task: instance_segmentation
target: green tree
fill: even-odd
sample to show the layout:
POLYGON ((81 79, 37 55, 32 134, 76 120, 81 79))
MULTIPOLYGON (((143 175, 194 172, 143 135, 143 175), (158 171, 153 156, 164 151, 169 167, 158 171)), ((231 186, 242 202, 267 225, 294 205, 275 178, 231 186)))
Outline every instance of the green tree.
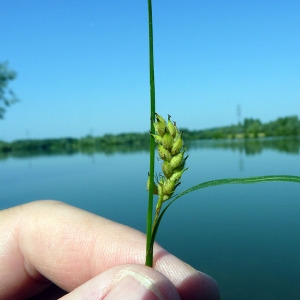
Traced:
POLYGON ((16 96, 12 90, 8 88, 9 81, 14 80, 16 77, 16 72, 10 69, 9 69, 7 61, 3 63, 0 63, 0 119, 3 119, 6 108, 7 107, 14 103, 18 101, 17 97, 16 96))
POLYGON ((278 134, 281 135, 297 135, 298 123, 298 117, 296 116, 292 116, 288 117, 280 118, 277 119, 278 127, 278 134))
POLYGON ((244 132, 246 136, 250 136, 257 137, 259 132, 262 130, 262 124, 260 120, 259 119, 247 118, 245 119, 244 120, 244 132))
POLYGON ((282 117, 268 123, 264 124, 264 132, 269 136, 289 136, 296 135, 300 134, 300 120, 299 120, 297 115, 294 116, 282 117))

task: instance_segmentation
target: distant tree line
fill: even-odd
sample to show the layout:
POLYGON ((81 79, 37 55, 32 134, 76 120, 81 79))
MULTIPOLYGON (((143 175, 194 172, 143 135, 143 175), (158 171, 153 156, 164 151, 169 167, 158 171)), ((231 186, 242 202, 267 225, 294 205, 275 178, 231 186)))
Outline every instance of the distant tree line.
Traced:
MULTIPOLYGON (((42 139, 29 139, 19 140, 9 143, 0 140, 0 154, 5 155, 13 152, 14 154, 19 156, 46 153, 50 154, 63 153, 69 154, 78 152, 87 153, 91 153, 98 151, 107 153, 143 150, 148 151, 149 147, 149 133, 124 133, 120 134, 108 134, 99 137, 95 137, 88 135, 80 139, 74 138, 42 139)), ((253 138, 264 137, 292 136, 296 137, 300 136, 300 121, 297 116, 281 117, 274 121, 263 123, 259 119, 246 118, 241 124, 221 127, 203 130, 194 130, 182 129, 186 143, 193 140, 200 140, 209 139, 213 140, 220 139, 235 139, 239 140, 253 138)))
POLYGON ((300 152, 300 137, 290 136, 288 137, 272 137, 262 138, 230 139, 221 139, 199 140, 189 141, 187 145, 189 149, 214 149, 218 148, 223 149, 229 149, 233 151, 243 152, 247 155, 253 155, 258 154, 262 152, 266 149, 298 155, 300 152))
POLYGON ((252 138, 263 137, 292 136, 296 136, 300 135, 300 119, 296 116, 281 117, 272 122, 263 123, 258 119, 248 118, 244 119, 243 123, 239 123, 239 124, 203 130, 198 130, 190 131, 184 128, 184 133, 185 139, 215 139, 238 138, 252 138))
POLYGON ((45 153, 50 154, 70 154, 80 152, 89 154, 90 153, 98 152, 113 153, 117 151, 125 152, 130 151, 143 150, 147 151, 149 147, 149 133, 126 133, 114 135, 108 134, 101 137, 93 137, 89 135, 80 139, 74 138, 41 139, 27 139, 14 141, 9 143, 0 140, 0 156, 14 152, 14 156, 18 156, 22 157, 28 155, 36 155, 45 153))

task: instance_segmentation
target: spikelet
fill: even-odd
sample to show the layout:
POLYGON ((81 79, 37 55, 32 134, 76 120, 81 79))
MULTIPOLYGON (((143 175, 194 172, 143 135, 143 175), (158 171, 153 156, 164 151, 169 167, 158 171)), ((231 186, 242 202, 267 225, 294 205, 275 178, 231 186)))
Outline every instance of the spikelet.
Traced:
POLYGON ((171 198, 176 188, 180 184, 180 180, 183 173, 188 168, 184 168, 186 159, 185 154, 186 149, 185 149, 182 137, 182 133, 178 129, 175 122, 172 122, 169 114, 167 123, 159 114, 155 114, 155 121, 154 123, 155 133, 151 133, 157 144, 157 148, 159 156, 162 161, 162 170, 164 175, 161 175, 156 185, 155 183, 155 191, 158 195, 160 200, 158 201, 161 203, 171 198))

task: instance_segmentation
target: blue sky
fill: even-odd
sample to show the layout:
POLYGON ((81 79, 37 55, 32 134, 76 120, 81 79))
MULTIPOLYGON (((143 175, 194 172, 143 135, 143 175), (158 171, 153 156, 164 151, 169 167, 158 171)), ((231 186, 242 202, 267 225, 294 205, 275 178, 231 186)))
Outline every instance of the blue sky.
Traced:
MULTIPOLYGON (((101 135, 106 133, 145 132, 149 126, 149 88, 147 6, 147 0, 79 0, 75 1, 59 0, 13 0, 1 2, 0 34, 1 38, 0 62, 8 61, 10 67, 18 72, 18 78, 9 85, 22 101, 8 109, 4 120, 0 120, 0 140, 8 141, 27 138, 81 137, 88 134, 101 135)), ((237 105, 241 107, 241 118, 254 117, 266 122, 281 116, 300 115, 300 0, 275 0, 229 1, 206 0, 166 1, 153 0, 154 41, 157 112, 166 117, 169 113, 181 128, 200 129, 237 123, 237 105)))

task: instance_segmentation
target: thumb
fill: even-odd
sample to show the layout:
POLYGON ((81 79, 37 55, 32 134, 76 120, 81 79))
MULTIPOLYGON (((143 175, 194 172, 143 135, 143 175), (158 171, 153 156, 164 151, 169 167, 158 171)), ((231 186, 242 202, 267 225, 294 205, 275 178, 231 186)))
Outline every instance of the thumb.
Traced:
POLYGON ((68 294, 61 298, 62 300, 75 299, 102 299, 109 300, 113 299, 134 300, 147 299, 152 300, 166 300, 170 299, 175 300, 180 299, 179 295, 174 285, 163 275, 159 272, 143 265, 125 265, 112 268, 104 272, 88 281, 68 294))

